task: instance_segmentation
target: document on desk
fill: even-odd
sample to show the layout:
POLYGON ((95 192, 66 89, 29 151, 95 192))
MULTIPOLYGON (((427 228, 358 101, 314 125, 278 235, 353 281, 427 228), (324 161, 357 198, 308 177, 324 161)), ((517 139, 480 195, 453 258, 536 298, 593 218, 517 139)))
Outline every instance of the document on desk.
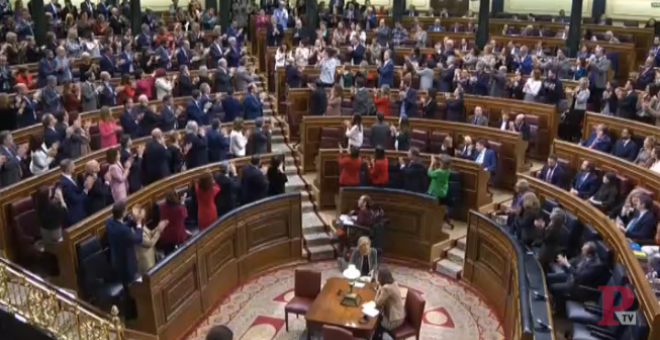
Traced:
POLYGON ((363 303, 363 308, 362 310, 363 314, 364 314, 370 317, 376 317, 379 313, 378 309, 376 309, 376 305, 374 301, 371 301, 364 304, 363 303))
POLYGON ((354 225, 354 221, 355 222, 352 216, 346 214, 342 214, 343 215, 340 215, 339 219, 343 225, 354 225))

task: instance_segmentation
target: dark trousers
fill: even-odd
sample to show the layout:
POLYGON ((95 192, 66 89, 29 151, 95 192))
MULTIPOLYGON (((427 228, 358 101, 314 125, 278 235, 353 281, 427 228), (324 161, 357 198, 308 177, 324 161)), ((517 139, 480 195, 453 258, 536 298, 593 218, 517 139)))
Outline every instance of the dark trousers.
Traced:
POLYGON ((598 111, 599 113, 602 108, 603 102, 603 93, 605 89, 603 88, 596 88, 595 86, 591 86, 590 89, 590 97, 589 102, 593 103, 594 107, 594 110, 598 111))
POLYGON ((584 119, 585 110, 579 110, 571 109, 567 114, 564 121, 560 127, 560 137, 568 141, 577 141, 581 139, 582 123, 584 119))
POLYGON ((382 340, 385 333, 386 333, 389 335, 391 334, 383 327, 381 322, 381 318, 379 317, 374 335, 372 338, 372 340, 382 340))
POLYGON ((546 275, 546 279, 548 286, 550 292, 553 298, 556 311, 563 314, 565 310, 566 298, 569 296, 574 294, 575 289, 575 285, 572 279, 568 273, 562 272, 557 273, 549 273, 546 275))

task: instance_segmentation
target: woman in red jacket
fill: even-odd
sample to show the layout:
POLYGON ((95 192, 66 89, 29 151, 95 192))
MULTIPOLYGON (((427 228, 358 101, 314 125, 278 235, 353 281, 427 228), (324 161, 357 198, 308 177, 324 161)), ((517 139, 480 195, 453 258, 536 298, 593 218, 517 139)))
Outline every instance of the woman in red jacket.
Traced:
POLYGON ((350 156, 344 154, 345 149, 340 149, 340 153, 338 161, 340 168, 340 173, 339 182, 340 186, 360 186, 360 174, 362 167, 362 160, 360 157, 358 148, 352 147, 350 150, 350 156))
POLYGON ((385 149, 379 146, 375 150, 375 159, 370 159, 369 166, 369 174, 372 186, 382 187, 386 187, 388 184, 388 174, 389 164, 388 160, 385 156, 385 149))
POLYGON ((215 182, 210 172, 205 172, 200 178, 195 188, 198 210, 198 226, 200 231, 201 231, 208 227, 217 220, 217 212, 215 204, 215 196, 220 192, 220 188, 215 182))
POLYGON ((162 249, 166 255, 172 253, 177 247, 185 242, 188 237, 185 228, 185 220, 187 217, 187 210, 184 204, 185 200, 185 194, 182 200, 175 190, 170 190, 166 195, 165 202, 160 204, 159 211, 160 221, 164 220, 169 222, 168 227, 164 229, 158 242, 158 248, 162 249))
POLYGON ((389 108, 390 104, 389 95, 389 85, 383 85, 376 93, 373 100, 376 108, 376 112, 382 112, 386 118, 389 116, 389 108))

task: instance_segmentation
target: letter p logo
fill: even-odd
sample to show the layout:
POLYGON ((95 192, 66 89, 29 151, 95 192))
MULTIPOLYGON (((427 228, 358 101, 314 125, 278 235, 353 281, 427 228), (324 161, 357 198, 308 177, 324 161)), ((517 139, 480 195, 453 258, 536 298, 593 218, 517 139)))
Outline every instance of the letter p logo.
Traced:
POLYGON ((620 324, 614 317, 615 312, 625 312, 633 305, 634 299, 634 293, 628 287, 622 286, 599 286, 598 289, 602 291, 601 296, 603 312, 602 320, 598 322, 598 325, 607 326, 615 326, 620 324), (620 295, 620 299, 615 299, 616 293, 617 291, 620 295), (614 306, 615 302, 619 302, 618 306, 614 306))

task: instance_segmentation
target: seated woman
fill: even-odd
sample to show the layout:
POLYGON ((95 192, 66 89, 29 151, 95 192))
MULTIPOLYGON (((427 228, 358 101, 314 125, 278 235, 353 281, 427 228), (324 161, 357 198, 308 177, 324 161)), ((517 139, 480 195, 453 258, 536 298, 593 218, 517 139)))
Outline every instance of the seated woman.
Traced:
POLYGON ((373 340, 382 340, 384 333, 391 331, 402 325, 405 320, 405 311, 399 287, 395 282, 391 272, 387 269, 380 269, 378 273, 377 282, 379 285, 375 298, 376 307, 381 311, 381 319, 377 326, 373 340))
POLYGON ((371 247, 371 241, 368 236, 363 236, 358 239, 357 248, 352 251, 350 258, 349 263, 352 264, 361 271, 361 276, 366 276, 373 277, 378 271, 378 261, 377 250, 371 247))
POLYGON ((613 172, 608 172, 603 178, 603 183, 595 194, 588 199, 589 203, 593 205, 603 212, 608 213, 614 209, 614 206, 619 195, 619 183, 615 173, 613 172))
POLYGON ((359 198, 358 203, 358 210, 353 210, 350 215, 356 216, 355 224, 364 227, 370 228, 384 216, 384 211, 379 207, 375 205, 370 197, 366 195, 364 195, 359 198))

